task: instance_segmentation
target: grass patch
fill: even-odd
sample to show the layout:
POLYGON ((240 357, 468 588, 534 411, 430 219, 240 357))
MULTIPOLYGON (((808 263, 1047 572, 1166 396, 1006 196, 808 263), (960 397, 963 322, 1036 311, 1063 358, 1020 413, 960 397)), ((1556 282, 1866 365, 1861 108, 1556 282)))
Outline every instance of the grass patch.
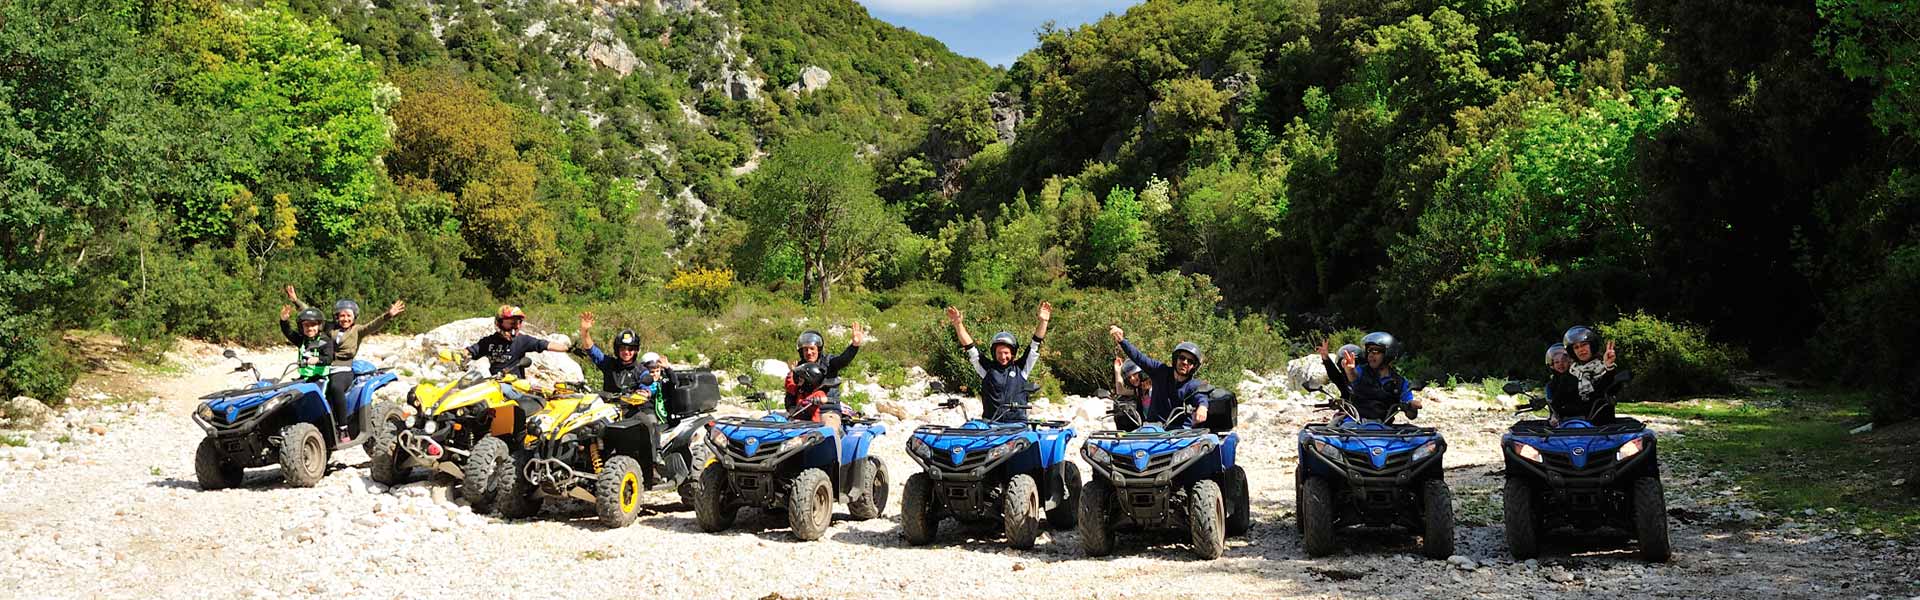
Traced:
POLYGON ((1704 471, 1721 471, 1731 476, 1758 507, 1798 520, 1814 520, 1835 526, 1879 530, 1895 537, 1911 539, 1920 533, 1920 504, 1915 503, 1910 489, 1917 481, 1896 488, 1891 482, 1912 476, 1907 452, 1916 437, 1914 427, 1883 430, 1860 436, 1848 432, 1868 420, 1865 394, 1850 392, 1806 391, 1759 388, 1748 397, 1700 399, 1668 404, 1630 404, 1620 407, 1621 414, 1661 416, 1697 422, 1680 441, 1662 442, 1677 459, 1695 461, 1704 471), (1816 512, 1812 518, 1804 514, 1809 508, 1816 512))
POLYGON ((584 551, 579 554, 579 559, 589 561, 603 561, 620 557, 618 553, 605 550, 596 549, 584 551))
POLYGON ((151 466, 149 470, 150 475, 155 477, 159 477, 163 475, 164 471, 160 467, 156 466, 151 466))
POLYGON ((25 447, 27 444, 27 438, 23 436, 7 435, 0 435, 0 445, 15 447, 25 447))
POLYGON ((67 434, 63 434, 55 438, 55 442, 62 444, 68 444, 73 441, 71 435, 67 434))

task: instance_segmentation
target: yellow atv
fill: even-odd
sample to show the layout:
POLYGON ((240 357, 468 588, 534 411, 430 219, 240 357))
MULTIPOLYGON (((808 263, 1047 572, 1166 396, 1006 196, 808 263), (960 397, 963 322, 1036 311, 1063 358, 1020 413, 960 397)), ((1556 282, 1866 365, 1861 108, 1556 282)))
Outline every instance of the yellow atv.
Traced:
MULTIPOLYGON (((546 399, 529 382, 508 373, 532 362, 524 356, 516 366, 501 370, 501 375, 491 375, 476 366, 452 383, 421 383, 408 393, 407 406, 383 413, 378 406, 373 414, 395 416, 382 427, 376 428, 374 438, 367 448, 372 479, 386 485, 397 485, 417 466, 459 480, 463 495, 475 512, 487 513, 493 505, 495 472, 510 465, 512 450, 520 444, 526 416, 540 412, 546 399)), ((457 363, 455 355, 443 351, 440 356, 443 362, 457 363)))
POLYGON ((717 381, 709 370, 676 371, 662 386, 658 403, 638 391, 625 394, 578 394, 550 399, 544 411, 529 418, 522 449, 513 454, 511 470, 499 472, 498 508, 503 517, 522 518, 536 514, 546 498, 569 497, 594 504, 598 515, 608 527, 625 527, 636 518, 642 494, 649 489, 676 487, 684 506, 691 507, 701 491, 697 475, 713 458, 704 438, 719 396, 717 381), (667 430, 658 435, 657 447, 649 426, 667 430))

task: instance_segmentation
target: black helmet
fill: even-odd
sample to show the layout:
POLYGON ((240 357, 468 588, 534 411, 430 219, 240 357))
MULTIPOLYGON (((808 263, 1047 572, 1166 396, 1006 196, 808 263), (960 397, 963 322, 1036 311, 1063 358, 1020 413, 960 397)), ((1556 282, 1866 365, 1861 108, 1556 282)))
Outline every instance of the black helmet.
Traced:
POLYGON ((631 347, 636 349, 640 346, 640 342, 636 333, 630 329, 625 329, 620 332, 615 339, 614 345, 616 350, 625 347, 631 347))
POLYGON ((1016 339, 1013 333, 1006 331, 1000 331, 993 336, 990 345, 991 346, 1005 345, 1012 349, 1017 347, 1016 339))
POLYGON ((1377 346, 1381 349, 1385 364, 1390 364, 1400 354, 1400 347, 1397 340, 1392 334, 1382 331, 1375 331, 1363 337, 1361 345, 1369 350, 1377 346))
POLYGON ((1136 374, 1141 373, 1142 369, 1137 364, 1130 360, 1128 360, 1123 362, 1121 369, 1121 375, 1123 379, 1130 377, 1136 374))
POLYGON ((1566 356, 1568 353, 1564 344, 1560 343, 1554 343, 1547 347, 1545 354, 1545 363, 1549 366, 1551 366, 1556 356, 1566 356))
POLYGON ((1193 357, 1196 369, 1204 363, 1204 356, 1199 346, 1193 342, 1189 341, 1183 341, 1176 345, 1172 354, 1177 355, 1184 352, 1193 357))
POLYGON ((1562 341, 1567 350, 1571 351, 1577 344, 1586 343, 1594 345, 1598 345, 1599 339, 1598 333, 1588 327, 1580 325, 1577 325, 1568 329, 1563 336, 1562 341))
POLYGON ((799 335, 796 345, 796 350, 810 346, 817 348, 823 348, 823 337, 818 331, 808 330, 799 335))
POLYGON ((326 320, 324 316, 319 309, 310 307, 300 311, 296 318, 296 322, 303 323, 310 321, 320 323, 326 320))
POLYGON ((826 378, 826 369, 818 362, 808 362, 800 364, 793 368, 791 375, 797 389, 804 394, 817 390, 826 378))

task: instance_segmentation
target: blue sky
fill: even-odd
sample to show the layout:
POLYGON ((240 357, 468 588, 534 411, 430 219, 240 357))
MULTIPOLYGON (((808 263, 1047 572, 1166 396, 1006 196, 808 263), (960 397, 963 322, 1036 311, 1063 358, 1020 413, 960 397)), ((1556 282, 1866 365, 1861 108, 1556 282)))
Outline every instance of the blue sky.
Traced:
POLYGON ((1034 32, 1048 20, 1054 21, 1059 28, 1067 28, 1094 21, 1108 13, 1121 13, 1139 0, 857 0, 879 19, 938 39, 958 54, 978 58, 992 65, 1010 66, 1021 54, 1035 46, 1034 32))

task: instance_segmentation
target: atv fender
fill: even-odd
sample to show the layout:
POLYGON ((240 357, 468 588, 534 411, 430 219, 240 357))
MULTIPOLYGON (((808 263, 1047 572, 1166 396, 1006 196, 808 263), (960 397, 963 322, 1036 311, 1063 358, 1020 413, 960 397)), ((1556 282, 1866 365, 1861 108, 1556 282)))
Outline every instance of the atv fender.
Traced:
POLYGON ((713 422, 713 418, 708 415, 683 420, 669 431, 662 435, 662 455, 668 454, 689 448, 697 434, 713 422))

